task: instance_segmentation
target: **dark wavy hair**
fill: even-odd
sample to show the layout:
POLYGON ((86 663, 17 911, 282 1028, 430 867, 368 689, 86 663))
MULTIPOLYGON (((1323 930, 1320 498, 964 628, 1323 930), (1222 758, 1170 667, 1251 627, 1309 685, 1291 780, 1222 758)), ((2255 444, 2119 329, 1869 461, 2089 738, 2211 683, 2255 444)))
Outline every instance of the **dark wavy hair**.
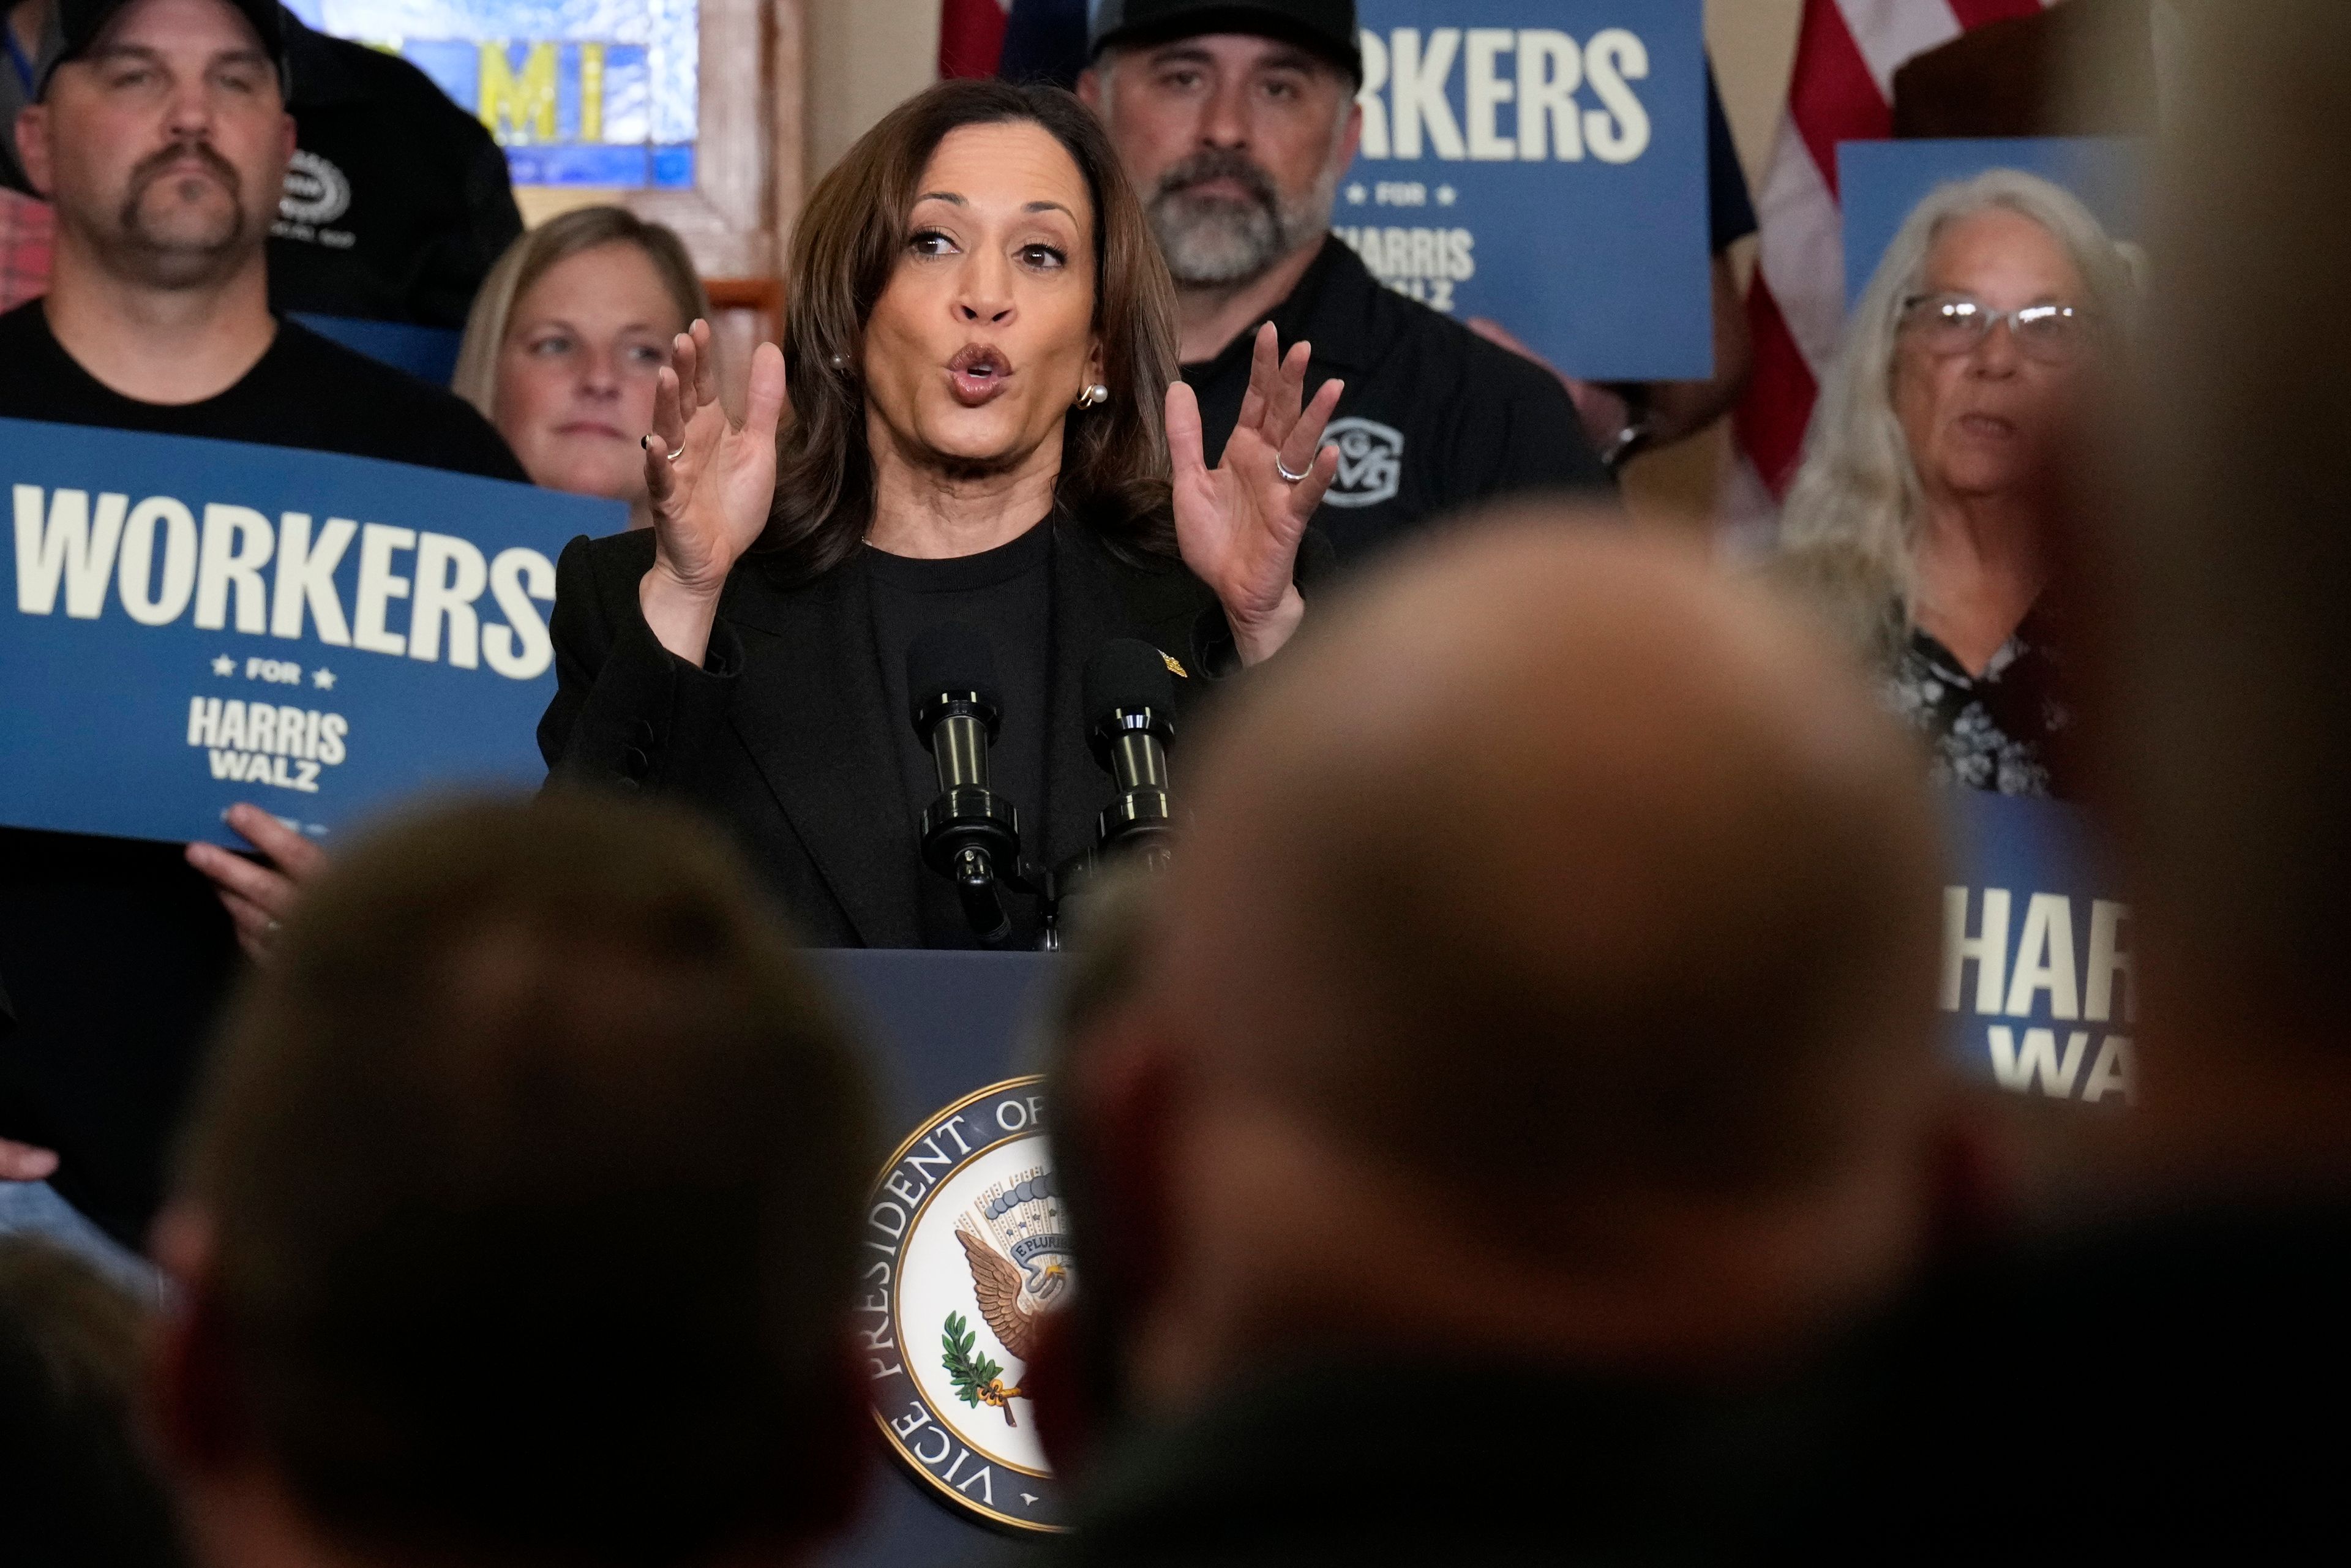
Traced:
POLYGON ((859 370, 865 325, 907 244, 909 214, 932 153, 949 132, 965 125, 1033 122, 1055 137, 1082 172, 1092 204, 1095 298, 1092 328, 1101 337, 1107 403, 1068 413, 1055 498, 1060 508, 1094 528, 1124 554, 1173 559, 1175 552, 1163 397, 1177 369, 1172 281, 1113 147, 1092 112, 1065 90, 984 80, 944 81, 905 101, 865 134, 817 187, 796 226, 789 270, 784 345, 793 419, 778 437, 778 476, 769 522, 758 548, 769 570, 788 581, 806 580, 840 564, 856 552, 873 523, 873 474, 859 370))

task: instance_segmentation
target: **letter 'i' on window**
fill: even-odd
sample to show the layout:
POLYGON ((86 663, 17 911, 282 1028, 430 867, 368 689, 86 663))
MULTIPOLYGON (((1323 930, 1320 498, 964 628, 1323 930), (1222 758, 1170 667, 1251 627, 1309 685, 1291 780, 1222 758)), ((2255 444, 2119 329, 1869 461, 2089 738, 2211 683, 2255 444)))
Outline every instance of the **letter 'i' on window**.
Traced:
POLYGON ((1964 967, 1971 961, 1978 965, 1975 1012, 1995 1015, 2002 1010, 2010 912, 2010 893, 2006 889, 1988 888, 1983 893, 1981 930, 1976 937, 1967 936, 1970 890, 1962 885, 1945 888, 1945 918, 1941 1002, 1944 1010, 1959 1011, 1964 967))

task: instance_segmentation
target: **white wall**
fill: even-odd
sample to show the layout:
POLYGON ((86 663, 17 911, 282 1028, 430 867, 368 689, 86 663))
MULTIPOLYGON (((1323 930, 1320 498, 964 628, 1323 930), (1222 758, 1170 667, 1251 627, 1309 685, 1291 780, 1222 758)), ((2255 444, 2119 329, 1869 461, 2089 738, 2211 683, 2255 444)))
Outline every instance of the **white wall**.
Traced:
POLYGON ((862 134, 893 107, 935 78, 940 0, 805 0, 807 171, 810 186, 862 134))

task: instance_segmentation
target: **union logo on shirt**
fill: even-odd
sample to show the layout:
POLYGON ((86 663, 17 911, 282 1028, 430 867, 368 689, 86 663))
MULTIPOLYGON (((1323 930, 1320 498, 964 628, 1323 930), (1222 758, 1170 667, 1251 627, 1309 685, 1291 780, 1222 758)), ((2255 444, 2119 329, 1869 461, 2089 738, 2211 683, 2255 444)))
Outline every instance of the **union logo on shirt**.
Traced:
POLYGON ((331 161, 306 150, 298 150, 292 156, 279 205, 280 215, 289 223, 323 225, 341 216, 350 205, 350 190, 347 177, 331 161))
POLYGON ((1395 428, 1369 419, 1353 416, 1332 421, 1325 430, 1325 442, 1337 446, 1340 457, 1336 476, 1323 501, 1327 505, 1343 507, 1365 507, 1394 498, 1399 488, 1404 436, 1395 428))

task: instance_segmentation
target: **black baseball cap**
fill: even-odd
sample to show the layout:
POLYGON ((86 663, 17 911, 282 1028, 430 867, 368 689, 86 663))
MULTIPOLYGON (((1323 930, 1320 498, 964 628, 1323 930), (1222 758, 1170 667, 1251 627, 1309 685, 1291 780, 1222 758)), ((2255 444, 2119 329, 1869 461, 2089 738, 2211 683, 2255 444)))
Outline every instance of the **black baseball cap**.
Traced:
MULTIPOLYGON (((92 49, 118 13, 132 0, 57 0, 53 13, 64 43, 61 51, 45 66, 39 84, 39 94, 44 96, 57 66, 75 60, 92 49)), ((246 19, 278 70, 282 89, 285 83, 287 65, 278 0, 221 0, 246 19)))
POLYGON ((1359 84, 1363 78, 1354 0, 1102 0, 1090 24, 1089 58, 1097 57, 1104 47, 1114 45, 1155 45, 1181 37, 1214 33, 1242 33, 1273 37, 1305 47, 1343 67, 1359 84))

